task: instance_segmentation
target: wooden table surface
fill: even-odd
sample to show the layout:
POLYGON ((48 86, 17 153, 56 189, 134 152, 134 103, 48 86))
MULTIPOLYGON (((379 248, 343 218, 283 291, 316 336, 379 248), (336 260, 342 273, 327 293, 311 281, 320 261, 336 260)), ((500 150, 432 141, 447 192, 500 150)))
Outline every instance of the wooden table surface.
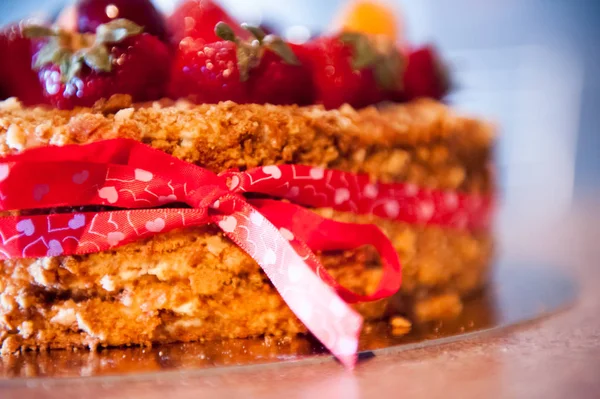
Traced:
POLYGON ((578 286, 578 299, 568 308, 536 321, 450 343, 378 356, 360 364, 354 372, 349 372, 333 361, 307 365, 288 363, 272 366, 199 373, 173 372, 123 380, 116 378, 61 380, 34 380, 15 383, 0 382, 0 398, 48 397, 53 398, 77 397, 100 398, 159 398, 168 397, 189 398, 214 397, 309 398, 409 397, 504 398, 600 398, 600 265, 597 260, 600 256, 600 195, 576 200, 572 210, 562 218, 546 223, 530 223, 525 216, 503 223, 501 250, 504 258, 513 258, 523 262, 543 262, 571 276, 578 286))

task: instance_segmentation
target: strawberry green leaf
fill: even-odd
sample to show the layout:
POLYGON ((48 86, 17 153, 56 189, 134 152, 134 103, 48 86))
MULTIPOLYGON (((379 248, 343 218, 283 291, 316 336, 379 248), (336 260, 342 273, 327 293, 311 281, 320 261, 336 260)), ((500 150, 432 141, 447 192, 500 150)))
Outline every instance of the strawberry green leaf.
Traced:
POLYGON ((235 34, 233 30, 227 23, 223 22, 220 22, 216 24, 215 29, 215 34, 220 38, 227 41, 236 42, 237 40, 235 34))
POLYGON ((61 46, 56 38, 51 38, 40 50, 36 56, 33 65, 34 69, 38 69, 47 64, 54 63, 59 64, 63 58, 65 54, 69 53, 69 50, 61 46))
POLYGON ((405 60, 397 50, 393 47, 388 49, 385 53, 380 56, 380 60, 376 64, 374 68, 375 77, 379 85, 386 90, 398 90, 402 89, 402 77, 405 66, 405 60))
POLYGON ((260 27, 253 26, 246 23, 241 23, 241 27, 251 33, 259 42, 261 44, 267 35, 260 27))
POLYGON ((400 89, 400 82, 397 76, 398 74, 397 70, 391 67, 385 63, 378 63, 374 68, 374 72, 375 78, 379 86, 384 89, 389 90, 400 89))
POLYGON ((96 33, 96 43, 118 43, 131 36, 137 35, 143 32, 143 27, 127 19, 119 18, 98 26, 96 33))
POLYGON ((292 65, 299 65, 301 64, 299 60, 289 45, 284 41, 280 37, 272 35, 267 35, 264 39, 264 43, 266 47, 275 53, 286 63, 292 65))
POLYGON ((69 74, 70 64, 70 59, 71 57, 65 55, 62 58, 58 63, 62 78, 68 75, 69 74))
POLYGON ((352 65, 355 70, 358 70, 373 66, 378 62, 378 55, 368 37, 363 34, 347 32, 340 35, 340 40, 353 48, 353 52, 352 65))
POLYGON ((83 52, 83 59, 88 66, 94 70, 100 72, 110 72, 112 68, 112 60, 110 54, 105 46, 100 44, 92 47, 83 52))
POLYGON ((353 53, 351 62, 354 70, 361 70, 367 68, 371 68, 378 84, 382 89, 389 90, 396 90, 400 89, 402 84, 401 78, 405 60, 403 58, 393 42, 384 40, 380 37, 370 36, 364 34, 352 32, 341 33, 339 39, 344 43, 351 46, 353 53))
POLYGON ((51 28, 43 26, 37 25, 27 25, 22 28, 22 32, 25 37, 32 38, 40 38, 53 36, 57 36, 57 32, 51 28))

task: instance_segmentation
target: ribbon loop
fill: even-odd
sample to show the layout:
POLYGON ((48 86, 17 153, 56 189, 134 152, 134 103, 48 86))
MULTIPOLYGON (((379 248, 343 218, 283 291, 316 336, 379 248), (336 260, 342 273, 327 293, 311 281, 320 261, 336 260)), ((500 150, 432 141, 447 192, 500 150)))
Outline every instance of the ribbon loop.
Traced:
POLYGON ((344 223, 324 218, 315 213, 297 205, 274 200, 260 199, 248 200, 258 211, 273 223, 288 240, 305 261, 322 280, 337 291, 338 295, 348 303, 369 302, 389 297, 399 290, 401 283, 401 265, 396 251, 387 237, 375 225, 369 224, 344 223), (368 294, 358 294, 339 284, 327 271, 322 265, 312 251, 327 251, 356 249, 367 245, 373 246, 379 254, 382 266, 382 275, 376 290, 368 294))

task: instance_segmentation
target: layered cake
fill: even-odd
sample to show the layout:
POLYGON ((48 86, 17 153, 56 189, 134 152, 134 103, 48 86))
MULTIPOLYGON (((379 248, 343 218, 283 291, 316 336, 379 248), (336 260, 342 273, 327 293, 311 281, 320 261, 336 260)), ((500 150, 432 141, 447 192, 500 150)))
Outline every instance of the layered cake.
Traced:
MULTIPOLYGON (((420 188, 489 198, 495 188, 490 168, 494 133, 488 123, 456 115, 448 106, 438 101, 448 84, 430 48, 390 52, 390 40, 348 32, 295 46, 253 27, 240 27, 214 3, 206 1, 187 1, 162 28, 153 8, 133 12, 123 5, 120 16, 106 11, 95 26, 78 25, 79 32, 96 31, 96 36, 44 27, 9 27, 0 43, 0 50, 25 44, 34 70, 19 71, 26 83, 16 88, 0 84, 5 96, 16 96, 0 103, 0 156, 4 157, 47 146, 81 145, 116 138, 130 138, 216 173, 273 165, 298 164, 368 175, 375 183, 408 183, 420 188), (147 19, 133 24, 136 13, 147 19), (220 22, 215 31, 203 27, 220 22)), ((156 234, 107 251, 86 254, 0 260, 0 341, 3 355, 26 349, 137 345, 264 336, 289 336, 308 333, 307 327, 292 312, 256 261, 223 234, 215 224, 156 234)), ((488 228, 460 228, 424 223, 412 223, 318 207, 311 210, 328 219, 376 225, 384 232, 396 250, 402 265, 402 285, 390 309, 390 298, 351 305, 368 321, 400 313, 408 325, 451 318, 461 313, 463 299, 485 287, 492 250, 492 236, 488 228)), ((369 246, 353 250, 316 252, 318 259, 340 284, 360 294, 368 294, 377 288, 382 274, 378 253, 369 246)), ((3 217, 107 210, 91 206, 44 209, 3 209, 3 217)), ((78 13, 107 8, 103 1, 80 1, 78 13)))

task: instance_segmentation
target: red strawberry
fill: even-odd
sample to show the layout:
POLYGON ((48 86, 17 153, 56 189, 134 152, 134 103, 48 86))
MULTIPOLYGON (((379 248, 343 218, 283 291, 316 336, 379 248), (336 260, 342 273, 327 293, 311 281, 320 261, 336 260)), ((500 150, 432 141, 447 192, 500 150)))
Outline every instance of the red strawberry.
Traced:
POLYGON ((44 93, 51 103, 60 109, 70 109, 77 106, 91 106, 97 101, 115 94, 130 94, 134 101, 146 101, 160 99, 163 95, 168 77, 170 64, 168 47, 154 36, 141 32, 142 28, 130 21, 118 19, 99 26, 96 35, 59 32, 48 29, 29 29, 33 36, 50 36, 49 42, 35 55, 35 62, 39 70, 39 77, 44 89, 44 93))
POLYGON ((301 59, 309 64, 315 89, 315 101, 322 104, 329 109, 337 108, 346 103, 358 108, 377 103, 385 99, 387 93, 398 89, 402 68, 402 63, 398 53, 395 49, 388 54, 381 54, 369 40, 367 36, 354 33, 347 33, 334 37, 322 37, 306 44, 301 59))
POLYGON ((220 101, 229 100, 241 103, 305 104, 310 103, 311 87, 310 78, 306 70, 298 65, 298 60, 290 46, 276 36, 266 35, 259 28, 245 27, 256 38, 251 42, 246 42, 238 38, 230 27, 224 23, 220 23, 216 26, 220 36, 226 40, 200 46, 195 42, 183 41, 177 53, 172 72, 169 94, 174 98, 186 97, 197 103, 215 103, 220 101))
POLYGON ((188 47, 183 45, 178 49, 173 63, 171 77, 168 92, 170 98, 187 98, 196 103, 216 103, 220 101, 229 100, 239 103, 248 103, 247 85, 240 78, 240 74, 237 66, 236 47, 234 43, 225 41, 218 41, 213 43, 200 46, 188 47))
POLYGON ((145 32, 158 37, 162 40, 166 40, 166 25, 165 20, 161 13, 154 6, 151 0, 79 0, 76 6, 77 23, 79 32, 95 32, 98 26, 116 19, 127 19, 143 27, 145 32))
MULTIPOLYGON (((299 64, 294 65, 287 63, 281 59, 281 56, 271 51, 265 51, 258 67, 252 71, 249 81, 250 97, 251 102, 262 104, 267 103, 281 105, 289 105, 293 104, 306 105, 313 103, 313 94, 311 77, 308 70, 299 64)), ((297 47, 289 45, 292 50, 297 47)))
POLYGON ((21 28, 17 25, 10 25, 0 32, 0 59, 7 60, 11 62, 0 62, 0 99, 6 98, 11 96, 18 97, 25 105, 35 105, 47 102, 42 93, 42 88, 38 79, 36 72, 32 70, 32 54, 33 46, 31 40, 22 35, 21 28))
POLYGON ((430 46, 427 46, 414 51, 409 54, 405 73, 403 78, 404 96, 408 100, 420 97, 429 97, 437 99, 441 99, 450 89, 450 80, 446 69, 434 48, 430 46))
POLYGON ((198 45, 214 42, 220 40, 215 33, 214 28, 218 22, 224 22, 233 28, 235 35, 246 40, 250 37, 248 32, 240 28, 239 24, 212 0, 185 0, 179 7, 167 20, 168 29, 171 35, 171 41, 176 48, 184 38, 190 38, 198 42, 198 45))

